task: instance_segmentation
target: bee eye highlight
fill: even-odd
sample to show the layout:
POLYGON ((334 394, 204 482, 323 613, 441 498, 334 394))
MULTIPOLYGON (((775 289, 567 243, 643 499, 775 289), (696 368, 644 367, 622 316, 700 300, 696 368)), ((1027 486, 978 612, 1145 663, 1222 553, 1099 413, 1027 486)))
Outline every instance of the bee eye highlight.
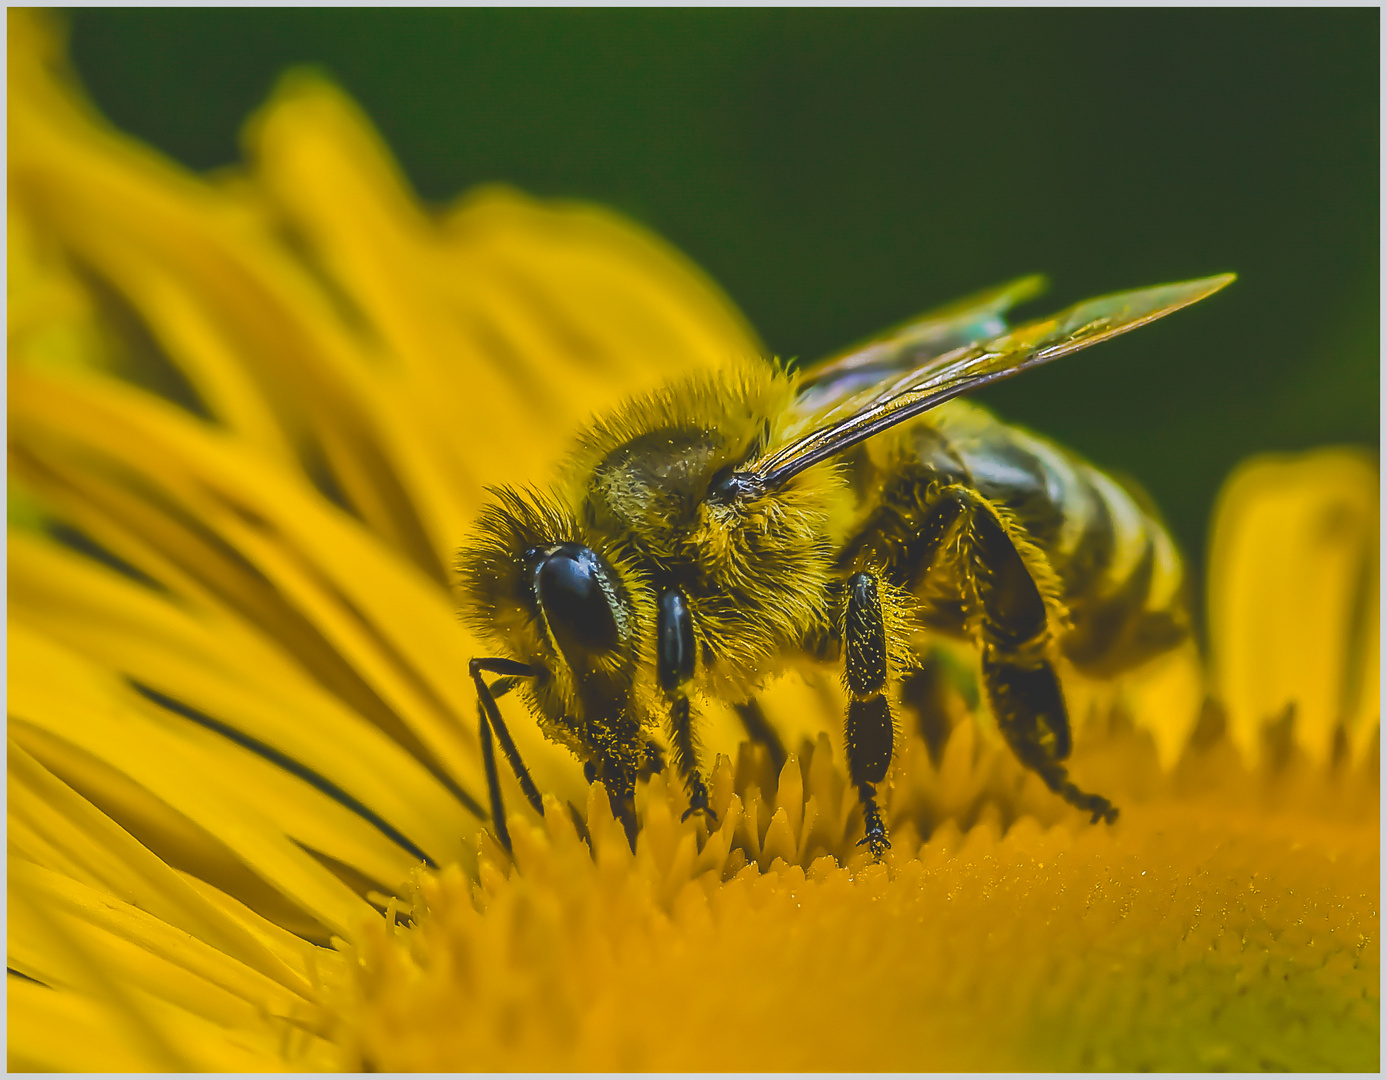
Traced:
POLYGON ((535 590, 539 604, 555 640, 562 652, 570 657, 606 652, 615 648, 619 639, 618 628, 608 593, 603 587, 606 575, 599 559, 590 549, 574 544, 562 544, 552 549, 535 571, 535 590))

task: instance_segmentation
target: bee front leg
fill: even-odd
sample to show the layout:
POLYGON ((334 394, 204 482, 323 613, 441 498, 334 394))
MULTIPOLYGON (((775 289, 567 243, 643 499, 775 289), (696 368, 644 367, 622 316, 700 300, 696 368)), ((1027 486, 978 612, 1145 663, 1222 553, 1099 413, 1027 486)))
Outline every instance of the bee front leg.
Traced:
POLYGON ((885 777, 893 755, 894 730, 889 702, 885 694, 888 676, 886 632, 877 576, 861 571, 848 580, 848 597, 843 629, 847 682, 850 696, 845 727, 845 740, 850 781, 857 788, 864 812, 865 835, 859 843, 868 844, 875 859, 880 859, 890 846, 886 826, 876 799, 876 787, 885 777))
POLYGON ((1062 762, 1071 750, 1071 731, 1063 694, 1051 660, 1052 639, 1045 599, 1002 518, 986 499, 966 489, 956 488, 947 493, 964 504, 966 525, 959 540, 967 561, 971 601, 978 616, 976 631, 981 649, 983 682, 999 729, 1016 756, 1066 802, 1090 814, 1093 822, 1115 820, 1119 811, 1104 797, 1082 791, 1070 781, 1062 762))
POLYGON ((469 669, 478 697, 479 731, 484 769, 487 781, 492 820, 498 841, 508 853, 512 849, 506 822, 492 735, 499 741, 526 798, 541 817, 544 813, 542 798, 523 762, 497 707, 495 698, 513 688, 519 678, 534 678, 540 673, 530 666, 503 658, 492 657, 471 659, 469 669), (483 677, 484 671, 504 676, 493 686, 488 686, 483 677))
POLYGON ((666 589, 660 598, 657 631, 657 674, 670 703, 669 730, 672 755, 689 797, 689 806, 681 820, 685 820, 694 813, 702 813, 715 823, 717 819, 709 804, 707 788, 699 772, 692 730, 690 702, 680 688, 694 676, 696 665, 696 649, 691 612, 683 592, 677 588, 666 589))

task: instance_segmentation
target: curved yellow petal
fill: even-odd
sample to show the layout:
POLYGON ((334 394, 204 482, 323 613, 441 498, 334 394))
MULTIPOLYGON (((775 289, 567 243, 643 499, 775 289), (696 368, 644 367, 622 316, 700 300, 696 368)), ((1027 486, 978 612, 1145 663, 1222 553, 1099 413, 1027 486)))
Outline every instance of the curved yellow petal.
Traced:
MULTIPOLYGON (((79 657, 19 624, 9 625, 9 705, 12 729, 23 744, 22 726, 30 726, 77 747, 119 771, 224 842, 251 869, 333 933, 351 935, 358 921, 371 915, 371 908, 283 833, 277 823, 241 798, 224 779, 215 759, 209 759, 142 716, 118 685, 79 657)), ((24 747, 43 759, 31 744, 24 747)))
POLYGON ((254 162, 254 178, 342 296, 350 298, 383 366, 398 366, 413 409, 463 486, 543 479, 584 418, 627 395, 652 389, 670 376, 760 354, 760 346, 734 307, 707 279, 665 245, 609 212, 566 202, 544 204, 498 188, 474 193, 442 220, 423 213, 385 147, 356 106, 321 76, 302 72, 289 75, 246 131, 254 162))
POLYGON ((35 946, 34 907, 41 905, 78 947, 126 986, 138 988, 224 1027, 272 1039, 276 1029, 296 1028, 302 1033, 322 1037, 328 1017, 316 1004, 290 993, 253 970, 182 931, 103 892, 23 860, 12 860, 9 869, 10 888, 23 888, 34 904, 20 905, 9 925, 9 967, 54 989, 81 989, 82 978, 63 958, 35 946))
MULTIPOLYGON (((142 1006, 128 995, 116 975, 83 948, 31 890, 10 880, 7 888, 8 917, 28 923, 20 933, 53 964, 61 966, 77 992, 104 1013, 109 1036, 102 1042, 122 1044, 127 1054, 142 1062, 142 1068, 183 1070, 192 1064, 142 1006)), ((74 1029, 69 1027, 64 1037, 42 1040, 29 1051, 23 1037, 9 1040, 9 1053, 21 1062, 42 1065, 49 1059, 68 1056, 60 1048, 64 1040, 71 1040, 74 1029)), ((21 1024, 36 1021, 41 1025, 46 1006, 54 1003, 20 991, 18 1003, 37 1005, 33 1016, 20 1015, 21 1024)), ((7 988, 13 995, 16 984, 7 978, 7 988)), ((7 1004, 13 1008, 15 997, 7 1004)))
POLYGON ((115 896, 186 932, 306 1000, 312 992, 311 982, 298 970, 302 957, 299 946, 287 952, 262 941, 246 922, 206 898, 162 860, 11 740, 8 752, 9 847, 39 865, 64 872, 77 881, 115 896))
POLYGON ((200 610, 188 600, 176 604, 169 595, 146 588, 86 559, 20 533, 10 534, 11 615, 76 648, 129 679, 200 712, 329 783, 414 843, 441 865, 462 855, 462 838, 476 831, 477 819, 415 758, 327 692, 269 643, 222 612, 200 610))
POLYGON ((120 986, 126 1009, 138 1009, 156 1028, 177 1057, 149 1052, 132 1034, 122 1012, 104 998, 47 987, 13 975, 7 981, 9 1016, 8 1057, 11 1068, 24 1071, 127 1072, 172 1071, 281 1071, 287 1069, 322 1070, 340 1067, 338 1052, 319 1038, 290 1031, 268 1034, 233 1030, 132 986, 120 986))
MULTIPOLYGON (((238 403, 223 410, 226 421, 261 407, 248 404, 258 394, 310 469, 325 466, 356 509, 382 535, 441 578, 446 561, 430 548, 409 490, 408 468, 397 459, 397 442, 409 439, 410 425, 399 417, 389 424, 389 383, 374 379, 357 346, 335 315, 330 299, 273 235, 271 225, 238 198, 224 195, 69 106, 41 94, 10 98, 10 194, 28 215, 94 274, 146 325, 148 338, 169 350, 168 361, 182 366, 195 386, 234 388, 238 403)), ((255 422, 242 422, 243 433, 268 422, 262 408, 255 422)))
POLYGON ((148 1053, 125 1036, 118 1021, 97 1002, 77 994, 58 991, 14 973, 7 974, 7 1067, 14 1072, 47 1071, 135 1072, 174 1067, 164 1055, 148 1053))
MULTIPOLYGON (((146 395, 96 383, 11 372, 11 399, 24 407, 12 423, 12 438, 42 469, 17 456, 15 462, 50 496, 78 513, 105 502, 118 523, 140 534, 206 594, 208 602, 227 606, 276 636, 300 662, 337 690, 343 699, 398 738, 402 730, 416 742, 408 747, 425 761, 433 760, 467 792, 484 793, 475 732, 475 703, 465 664, 477 651, 454 617, 451 598, 302 485, 236 450, 236 446, 146 395), (82 486, 76 499, 53 481, 52 470, 61 470, 64 482, 82 486), (92 454, 110 464, 98 469, 90 464, 92 454)), ((581 798, 581 782, 570 755, 542 739, 532 723, 516 734, 531 766, 565 796, 581 798)), ((109 546, 139 566, 142 552, 121 550, 118 535, 109 546)), ((168 567, 148 566, 150 576, 168 578, 168 567)), ((100 529, 94 538, 109 543, 100 529)))
POLYGON ((1208 690, 1203 661, 1194 642, 1188 642, 1104 683, 1096 684, 1072 675, 1064 684, 1072 723, 1082 732, 1085 721, 1091 716, 1101 716, 1104 721, 1116 714, 1152 738, 1160 767, 1168 771, 1180 760, 1197 725, 1208 690))
POLYGON ((1346 736, 1361 755, 1379 721, 1377 631, 1380 530, 1377 469, 1371 458, 1358 450, 1324 449, 1303 454, 1257 458, 1242 465, 1226 483, 1215 510, 1208 577, 1209 619, 1215 688, 1227 712, 1230 737, 1251 762, 1261 760, 1266 739, 1276 739, 1277 725, 1293 725, 1294 739, 1315 762, 1326 763, 1334 756, 1336 739, 1346 736))

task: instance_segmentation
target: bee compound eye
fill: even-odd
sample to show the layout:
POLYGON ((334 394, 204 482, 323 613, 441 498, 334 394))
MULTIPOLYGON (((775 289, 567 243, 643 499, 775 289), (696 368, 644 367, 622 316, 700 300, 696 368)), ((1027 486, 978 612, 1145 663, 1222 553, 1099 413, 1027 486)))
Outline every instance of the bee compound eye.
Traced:
POLYGON ((610 578, 597 555, 589 549, 575 544, 563 544, 551 550, 535 572, 536 595, 550 630, 561 650, 569 657, 606 652, 616 647, 619 637, 616 619, 608 590, 603 587, 610 578))

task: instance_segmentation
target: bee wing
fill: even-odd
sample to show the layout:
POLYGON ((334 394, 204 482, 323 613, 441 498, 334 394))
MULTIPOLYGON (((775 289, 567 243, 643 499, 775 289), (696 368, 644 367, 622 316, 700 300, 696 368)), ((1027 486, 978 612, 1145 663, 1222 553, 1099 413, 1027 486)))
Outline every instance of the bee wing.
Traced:
MULTIPOLYGON (((1121 293, 1082 302, 1051 317, 1034 321, 988 339, 964 344, 934 356, 901 375, 893 368, 865 389, 830 400, 827 405, 805 416, 798 430, 813 429, 764 455, 746 470, 767 487, 777 486, 797 473, 876 434, 915 417, 949 399, 1122 334, 1207 297, 1233 281, 1236 275, 1225 274, 1196 280, 1121 293)), ((833 363, 842 363, 858 352, 833 363)))
POLYGON ((914 318, 871 339, 801 369, 798 395, 794 409, 805 417, 823 414, 826 410, 869 387, 877 386, 892 376, 916 370, 933 359, 959 347, 998 336, 1006 330, 1005 313, 1013 307, 1040 294, 1048 284, 1042 275, 1033 275, 989 288, 914 318))

